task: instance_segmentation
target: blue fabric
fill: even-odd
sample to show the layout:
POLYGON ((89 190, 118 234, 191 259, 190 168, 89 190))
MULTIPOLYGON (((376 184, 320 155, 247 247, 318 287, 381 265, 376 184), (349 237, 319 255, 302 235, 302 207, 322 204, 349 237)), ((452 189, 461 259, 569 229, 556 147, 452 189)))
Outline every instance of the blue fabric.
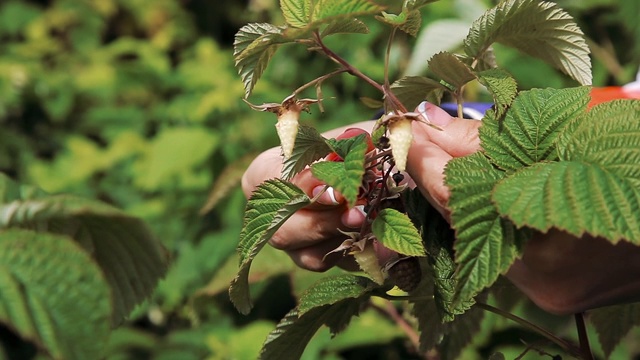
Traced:
MULTIPOLYGON (((475 119, 481 119, 485 112, 490 109, 494 105, 491 103, 464 102, 463 112, 464 118, 475 119)), ((439 106, 453 116, 457 116, 457 103, 444 103, 439 106)))

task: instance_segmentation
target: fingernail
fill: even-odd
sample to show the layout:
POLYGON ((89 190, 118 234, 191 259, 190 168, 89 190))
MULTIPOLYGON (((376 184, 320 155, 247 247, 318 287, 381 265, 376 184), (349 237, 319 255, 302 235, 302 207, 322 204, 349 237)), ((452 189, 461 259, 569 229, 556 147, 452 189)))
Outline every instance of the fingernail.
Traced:
MULTIPOLYGON (((318 198, 317 202, 322 204, 329 205, 337 205, 339 204, 335 196, 335 192, 333 188, 334 187, 327 187, 325 193, 318 198)), ((322 185, 315 187, 312 191, 312 196, 317 196, 320 192, 324 190, 325 186, 326 185, 322 185)))
POLYGON ((434 125, 439 126, 446 126, 452 121, 452 117, 444 111, 439 111, 438 107, 426 101, 422 101, 418 106, 416 110, 426 121, 434 125))
POLYGON ((354 206, 354 209, 358 210, 362 215, 363 216, 366 218, 367 214, 364 210, 365 205, 358 205, 354 206))

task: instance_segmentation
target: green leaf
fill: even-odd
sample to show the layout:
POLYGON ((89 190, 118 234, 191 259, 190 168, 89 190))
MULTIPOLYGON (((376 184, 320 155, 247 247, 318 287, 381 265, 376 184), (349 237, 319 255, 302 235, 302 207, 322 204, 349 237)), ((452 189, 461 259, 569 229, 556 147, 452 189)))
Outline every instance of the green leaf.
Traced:
POLYGON ((589 311, 589 320, 595 329, 598 335, 598 339, 604 352, 605 358, 609 358, 613 351, 620 342, 629 332, 634 327, 640 325, 640 303, 619 305, 601 308, 589 311))
POLYGON ((378 240, 387 248, 402 254, 410 256, 425 256, 426 254, 420 234, 407 215, 391 208, 386 208, 379 212, 376 217, 371 226, 372 231, 378 240))
POLYGON ((427 100, 432 103, 439 104, 444 91, 449 89, 437 81, 426 77, 418 76, 407 76, 398 80, 391 85, 391 89, 394 94, 405 106, 408 109, 413 109, 418 106, 421 102, 427 100))
POLYGON ((490 69, 477 73, 476 75, 480 83, 486 87, 491 94, 493 98, 495 113, 496 111, 495 117, 500 120, 515 98, 518 92, 516 80, 505 71, 501 69, 490 69))
POLYGON ((350 19, 342 19, 334 21, 330 23, 323 29, 321 33, 321 37, 324 37, 335 34, 369 34, 369 29, 365 23, 355 18, 350 19))
POLYGON ((286 22, 289 25, 296 28, 300 28, 306 26, 309 22, 311 13, 312 1, 308 0, 280 0, 280 7, 286 22))
POLYGON ((324 278, 305 291, 302 295, 299 301, 298 310, 299 315, 303 315, 312 309, 327 305, 332 305, 340 301, 347 299, 358 298, 378 287, 378 285, 366 277, 357 276, 346 274, 324 278))
POLYGON ((313 308, 303 315, 299 315, 297 309, 292 310, 280 321, 275 330, 270 333, 263 346, 259 359, 264 360, 295 359, 299 359, 309 341, 322 325, 327 324, 336 332, 344 327, 352 317, 358 314, 361 304, 369 298, 367 296, 363 299, 359 298, 342 300, 336 304, 313 308))
POLYGON ((614 243, 623 239, 639 244, 640 238, 640 191, 633 183, 601 166, 580 161, 564 161, 552 163, 542 163, 523 169, 504 179, 496 186, 492 197, 500 214, 507 217, 518 226, 527 226, 545 232, 554 227, 579 237, 585 233, 606 238, 614 243))
POLYGON ((513 103, 503 120, 497 117, 495 112, 488 112, 479 131, 482 147, 487 155, 495 165, 505 170, 515 170, 524 166, 528 166, 540 161, 557 159, 556 143, 561 130, 568 123, 583 113, 589 100, 589 87, 579 87, 559 90, 555 89, 538 89, 522 92, 513 103))
POLYGON ((415 37, 420 29, 422 20, 421 14, 419 10, 409 10, 405 8, 399 15, 382 12, 383 16, 376 16, 377 19, 382 22, 398 28, 408 34, 415 37))
POLYGON ((309 126, 301 125, 296 136, 294 148, 291 156, 284 161, 282 172, 282 179, 286 180, 290 179, 301 171, 307 166, 329 154, 333 150, 327 143, 325 138, 314 128, 309 126))
POLYGON ((279 44, 285 43, 289 41, 284 36, 281 28, 275 26, 267 23, 252 23, 242 27, 235 35, 234 46, 234 53, 235 65, 244 84, 245 90, 245 98, 250 95, 255 85, 263 73, 272 57, 277 49, 279 44))
POLYGON ((317 25, 340 19, 346 19, 364 15, 374 14, 379 12, 383 9, 378 5, 368 0, 350 0, 346 1, 342 0, 316 0, 314 6, 311 18, 313 25, 317 25))
POLYGON ((287 219, 297 211, 310 203, 309 197, 301 190, 292 184, 278 179, 271 179, 258 186, 250 198, 246 206, 244 222, 237 251, 240 256, 240 265, 238 273, 232 282, 229 291, 231 301, 241 313, 246 314, 250 311, 252 306, 249 291, 248 275, 252 261, 266 243, 287 219))
POLYGON ((440 0, 405 0, 403 7, 409 10, 416 10, 426 5, 440 0))
POLYGON ((52 358, 61 359, 99 359, 110 333, 111 304, 109 287, 100 269, 87 253, 69 237, 18 229, 0 230, 0 318, 0 320, 24 338, 34 342, 47 351, 52 358))
POLYGON ((531 56, 539 58, 564 72, 583 85, 590 85, 592 81, 591 66, 589 55, 589 49, 584 38, 584 34, 575 23, 570 15, 551 2, 541 2, 537 0, 508 0, 501 2, 474 22, 464 43, 465 53, 473 59, 480 59, 493 43, 498 42, 515 48, 531 56))
POLYGON ((168 259, 165 250, 141 220, 130 216, 119 210, 105 204, 69 195, 57 195, 28 200, 18 200, 0 205, 0 228, 18 227, 70 236, 93 257, 103 272, 112 290, 111 296, 114 304, 112 323, 117 325, 129 314, 133 307, 147 298, 154 289, 158 281, 166 272, 168 259))
POLYGON ((344 158, 344 162, 319 162, 312 165, 311 169, 313 176, 338 190, 345 198, 349 204, 355 204, 359 191, 363 176, 365 172, 364 166, 367 144, 364 139, 366 135, 362 134, 355 137, 338 141, 332 140, 327 141, 334 146, 334 150, 342 157, 344 158))
POLYGON ((439 351, 443 359, 456 359, 465 348, 470 345, 481 329, 482 320, 484 316, 484 311, 477 307, 475 307, 465 313, 456 317, 452 322, 445 324, 445 333, 441 342, 438 346, 439 351))
POLYGON ((623 177, 637 188, 640 186, 640 100, 617 100, 595 106, 581 118, 570 124, 561 136, 561 159, 587 162, 601 165, 605 169, 623 177))
POLYGON ((491 192, 496 183, 504 177, 504 173, 494 168, 489 161, 481 152, 450 161, 445 169, 446 182, 452 192, 449 203, 451 211, 451 223, 456 232, 455 253, 456 261, 459 265, 456 275, 458 282, 454 304, 469 301, 480 291, 495 282, 500 274, 505 273, 518 255, 518 245, 527 237, 523 230, 516 230, 510 222, 501 218, 491 202, 491 192))
POLYGON ((428 68, 430 72, 434 74, 437 78, 441 79, 453 87, 458 91, 463 86, 469 82, 477 78, 470 68, 455 55, 448 52, 441 52, 435 55, 428 61, 428 68))

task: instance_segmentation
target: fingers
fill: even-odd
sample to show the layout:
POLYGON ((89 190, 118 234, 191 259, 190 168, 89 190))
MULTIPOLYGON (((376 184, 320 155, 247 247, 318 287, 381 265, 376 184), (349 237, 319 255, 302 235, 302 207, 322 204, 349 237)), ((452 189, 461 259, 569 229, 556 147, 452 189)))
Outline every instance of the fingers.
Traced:
POLYGON ((453 117, 440 108, 427 102, 422 102, 416 110, 432 124, 438 126, 440 130, 418 121, 413 121, 414 140, 410 149, 407 164, 407 171, 423 194, 447 219, 449 214, 446 208, 450 193, 444 182, 444 170, 447 163, 453 158, 468 155, 479 150, 480 146, 478 131, 481 122, 476 120, 469 120, 453 117))

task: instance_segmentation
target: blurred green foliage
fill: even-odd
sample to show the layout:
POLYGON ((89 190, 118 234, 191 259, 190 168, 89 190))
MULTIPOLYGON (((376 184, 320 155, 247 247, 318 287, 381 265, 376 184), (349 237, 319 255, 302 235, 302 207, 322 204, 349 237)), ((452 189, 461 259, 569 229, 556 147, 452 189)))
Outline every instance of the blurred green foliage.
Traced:
MULTIPOLYGON (((110 359, 255 359, 262 342, 278 321, 295 303, 296 296, 320 275, 297 270, 284 254, 270 249, 259 255, 251 272, 258 304, 249 317, 240 316, 229 303, 226 290, 238 264, 234 252, 242 220, 245 198, 237 185, 243 168, 259 152, 278 143, 272 116, 250 110, 242 100, 243 88, 232 62, 233 34, 246 22, 282 23, 277 0, 31 0, 7 0, 0 2, 0 171, 22 182, 32 183, 52 193, 65 192, 101 199, 145 220, 173 255, 173 266, 153 297, 131 315, 129 322, 114 333, 106 355, 110 359), (198 214, 213 188, 216 207, 202 215, 198 214)), ((640 27, 637 22, 640 7, 633 1, 595 0, 581 2, 559 1, 576 18, 593 43, 595 85, 621 84, 633 80, 640 58, 640 27)), ((308 347, 304 359, 416 359, 401 330, 379 311, 369 309, 345 332, 330 342, 328 332, 319 333, 308 347)), ((335 68, 332 63, 299 47, 287 46, 278 52, 249 100, 255 104, 280 101, 300 85, 335 68)), ((378 97, 374 90, 345 75, 324 85, 326 112, 304 115, 303 121, 321 130, 368 118, 376 112, 360 103, 359 97, 378 97)), ((336 36, 326 43, 373 79, 382 79, 386 35, 384 25, 371 22, 371 35, 336 36)), ((521 328, 513 337, 514 324, 487 315, 482 333, 462 355, 466 359, 487 357, 492 351, 503 350, 509 359, 526 349, 518 339, 532 337, 521 328)), ((498 61, 518 79, 522 88, 572 85, 569 80, 543 64, 506 49, 497 48, 498 61)), ((480 0, 458 0, 433 3, 423 13, 425 31, 437 31, 443 22, 468 24, 492 2, 480 0)), ((428 58, 412 60, 411 54, 422 47, 439 45, 401 36, 392 49, 391 75, 397 79, 412 62, 425 62, 428 58)), ((38 358, 36 347, 18 341, 9 329, 1 328, 0 339, 5 349, 0 358, 38 358)), ((525 303, 517 309, 575 338, 565 327, 564 319, 551 318, 525 303)), ((631 340, 617 350, 623 358, 636 351, 631 340)), ((487 100, 487 95, 470 88, 470 100, 487 100)), ((379 1, 393 6, 394 1, 379 1)))

